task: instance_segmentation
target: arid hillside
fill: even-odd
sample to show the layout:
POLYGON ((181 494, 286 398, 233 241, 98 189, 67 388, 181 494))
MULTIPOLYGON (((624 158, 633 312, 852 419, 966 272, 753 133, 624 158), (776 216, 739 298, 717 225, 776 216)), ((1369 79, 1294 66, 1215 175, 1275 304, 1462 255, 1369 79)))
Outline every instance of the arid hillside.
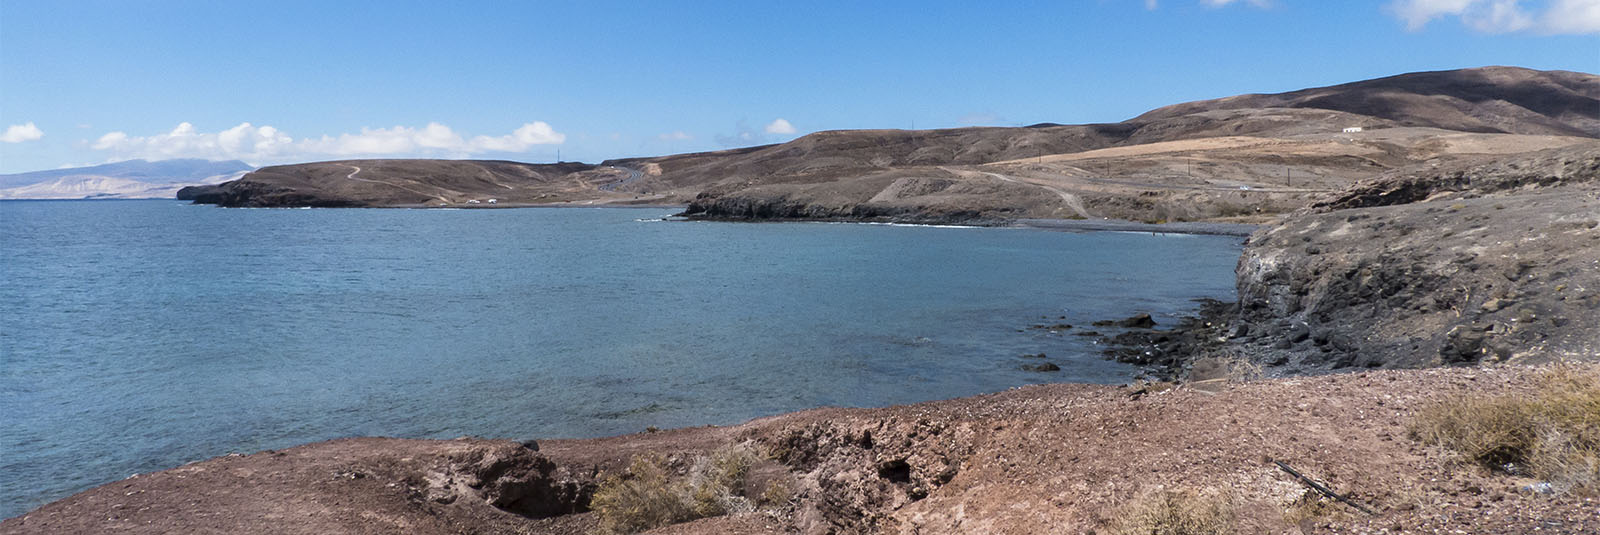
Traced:
POLYGON ((593 183, 617 180, 624 172, 581 163, 531 164, 506 161, 396 159, 392 160, 354 160, 273 166, 259 169, 238 180, 218 185, 186 188, 178 192, 179 199, 231 207, 313 206, 318 207, 427 207, 472 205, 504 202, 508 205, 542 203, 597 197, 593 183))
POLYGON ((496 205, 630 202, 687 204, 690 217, 745 220, 812 219, 993 223, 1022 218, 1114 218, 1153 221, 1237 219, 1256 221, 1306 205, 1317 196, 1400 167, 1426 162, 1557 148, 1591 141, 1600 135, 1600 77, 1581 73, 1493 67, 1412 74, 1274 95, 1247 95, 1168 106, 1120 123, 928 130, 864 130, 817 132, 786 143, 713 152, 605 161, 601 165, 409 160, 301 164, 266 168, 220 188, 185 193, 187 198, 238 206, 466 206, 496 198, 496 205))
POLYGON ((1167 106, 1142 115, 1134 121, 1179 117, 1199 112, 1232 109, 1295 108, 1340 111, 1390 121, 1399 126, 1422 126, 1470 132, 1600 137, 1600 119, 1597 115, 1596 97, 1600 94, 1594 75, 1564 71, 1541 71, 1512 67, 1488 67, 1475 69, 1413 73, 1328 87, 1265 95, 1246 95, 1167 106))

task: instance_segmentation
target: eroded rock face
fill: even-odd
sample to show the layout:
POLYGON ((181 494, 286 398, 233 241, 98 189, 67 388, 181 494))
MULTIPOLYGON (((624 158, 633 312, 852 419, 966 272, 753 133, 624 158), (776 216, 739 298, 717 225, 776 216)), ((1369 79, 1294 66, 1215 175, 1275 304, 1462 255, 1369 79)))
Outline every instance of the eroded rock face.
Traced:
POLYGON ((1592 356, 1600 352, 1600 146, 1590 145, 1453 168, 1397 174, 1363 185, 1251 237, 1237 267, 1240 315, 1248 334, 1242 338, 1265 362, 1303 367, 1411 367, 1500 361, 1538 354, 1547 359, 1563 355, 1592 356))
POLYGON ((811 422, 764 433, 762 444, 797 475, 796 503, 804 504, 795 514, 795 525, 802 533, 866 533, 893 532, 897 524, 892 513, 907 504, 921 500, 953 479, 965 458, 973 452, 980 432, 971 424, 920 418, 838 422, 811 422))
POLYGON ((547 458, 521 445, 499 443, 492 446, 453 452, 441 458, 421 472, 421 480, 427 484, 418 490, 429 500, 439 503, 450 503, 463 498, 475 498, 502 510, 533 518, 543 518, 585 511, 594 489, 592 478, 579 479, 547 458))

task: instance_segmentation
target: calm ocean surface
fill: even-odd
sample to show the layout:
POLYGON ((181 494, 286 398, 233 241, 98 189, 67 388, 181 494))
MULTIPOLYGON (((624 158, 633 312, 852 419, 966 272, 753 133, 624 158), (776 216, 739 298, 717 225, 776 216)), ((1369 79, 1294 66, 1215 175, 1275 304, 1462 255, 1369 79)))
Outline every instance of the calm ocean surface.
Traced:
POLYGON ((1102 360, 1090 338, 1020 329, 1039 322, 1076 324, 1150 311, 1160 322, 1193 309, 1194 297, 1230 298, 1240 238, 1225 237, 831 224, 739 224, 654 221, 671 209, 369 210, 246 210, 193 206, 174 201, 0 202, 0 517, 9 517, 94 485, 232 452, 251 452, 346 436, 555 438, 598 436, 680 426, 736 423, 753 417, 818 406, 878 406, 985 393, 1040 381, 1121 382, 1135 370, 1102 360), (1022 354, 1042 352, 1064 369, 1055 373, 1021 372, 1022 354))

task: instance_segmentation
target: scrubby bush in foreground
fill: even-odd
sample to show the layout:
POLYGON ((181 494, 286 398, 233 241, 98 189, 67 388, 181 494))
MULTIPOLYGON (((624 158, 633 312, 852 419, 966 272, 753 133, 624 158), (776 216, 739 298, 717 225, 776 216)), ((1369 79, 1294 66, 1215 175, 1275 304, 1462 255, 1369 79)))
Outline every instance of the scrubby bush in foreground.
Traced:
POLYGON ((1544 372, 1531 393, 1506 395, 1481 399, 1468 395, 1456 396, 1421 410, 1409 428, 1413 437, 1425 443, 1441 445, 1457 452, 1470 461, 1492 469, 1524 474, 1550 483, 1555 490, 1586 494, 1600 494, 1600 366, 1561 365, 1544 372))
POLYGON ((1219 492, 1198 492, 1190 490, 1161 490, 1143 495, 1119 510, 1111 525, 1111 532, 1117 535, 1217 535, 1233 533, 1235 514, 1232 500, 1226 495, 1219 492))
POLYGON ((599 532, 610 534, 630 534, 658 527, 697 519, 751 511, 755 507, 743 494, 747 474, 759 457, 755 449, 747 445, 736 445, 696 458, 684 477, 675 478, 667 459, 658 454, 635 456, 626 471, 602 480, 589 505, 599 518, 599 532))

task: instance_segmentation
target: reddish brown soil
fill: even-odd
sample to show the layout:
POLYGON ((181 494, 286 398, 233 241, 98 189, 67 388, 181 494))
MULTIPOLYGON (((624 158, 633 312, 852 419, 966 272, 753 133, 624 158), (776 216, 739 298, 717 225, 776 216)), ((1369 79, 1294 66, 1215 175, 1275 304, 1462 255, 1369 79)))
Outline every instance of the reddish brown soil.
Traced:
POLYGON ((3 533, 586 533, 594 527, 593 513, 566 514, 604 471, 616 470, 633 454, 656 451, 680 460, 728 444, 751 440, 774 456, 766 477, 786 480, 796 490, 785 508, 669 526, 654 533, 1101 533, 1123 505, 1158 488, 1209 490, 1232 496, 1242 533, 1594 533, 1600 530, 1600 499, 1543 495, 1520 490, 1531 481, 1461 464, 1448 452, 1420 445, 1406 436, 1406 425, 1416 409, 1447 395, 1518 393, 1530 388, 1537 368, 1505 367, 1487 369, 1397 370, 1251 382, 1220 388, 1059 385, 1027 387, 991 395, 880 409, 821 409, 761 419, 740 426, 686 429, 593 440, 545 440, 537 453, 513 442, 481 440, 431 441, 368 438, 331 441, 275 452, 223 457, 108 484, 0 523, 3 533), (1279 459, 1377 511, 1373 517, 1325 500, 1320 513, 1293 524, 1285 516, 1299 505, 1320 499, 1269 462, 1279 459))

